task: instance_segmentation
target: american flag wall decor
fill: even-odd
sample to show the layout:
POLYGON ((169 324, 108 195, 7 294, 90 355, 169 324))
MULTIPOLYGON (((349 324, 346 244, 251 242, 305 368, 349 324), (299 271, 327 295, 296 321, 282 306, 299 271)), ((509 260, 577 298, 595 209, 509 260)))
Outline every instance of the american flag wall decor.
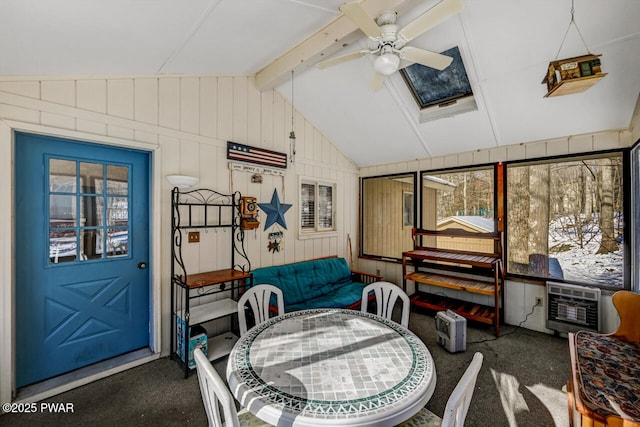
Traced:
POLYGON ((287 154, 259 148, 258 148, 229 141, 227 143, 227 159, 264 165, 286 169, 287 165, 287 154))

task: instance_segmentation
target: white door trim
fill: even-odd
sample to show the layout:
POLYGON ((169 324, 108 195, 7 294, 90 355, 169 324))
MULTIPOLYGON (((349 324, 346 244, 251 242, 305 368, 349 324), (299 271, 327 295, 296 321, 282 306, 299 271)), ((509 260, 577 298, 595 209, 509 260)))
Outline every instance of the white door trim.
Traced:
POLYGON ((150 255, 151 259, 151 308, 150 318, 152 331, 150 335, 151 356, 142 358, 138 361, 128 362, 84 378, 46 391, 30 398, 36 400, 48 397, 151 360, 158 359, 162 348, 161 333, 161 227, 161 168, 162 162, 160 145, 45 126, 9 120, 0 120, 0 193, 5 201, 9 198, 9 203, 0 203, 0 402, 4 403, 14 401, 15 373, 15 340, 13 334, 15 316, 14 297, 15 277, 13 265, 15 256, 14 251, 14 166, 13 162, 14 132, 18 131, 60 137, 121 147, 140 149, 151 153, 151 174, 150 181, 152 186, 150 255))

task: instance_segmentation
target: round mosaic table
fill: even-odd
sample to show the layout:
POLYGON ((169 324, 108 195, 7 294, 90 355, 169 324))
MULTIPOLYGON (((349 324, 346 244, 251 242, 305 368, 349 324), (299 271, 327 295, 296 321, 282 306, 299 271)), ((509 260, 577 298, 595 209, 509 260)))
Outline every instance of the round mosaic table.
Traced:
POLYGON ((264 421, 277 426, 393 426, 413 416, 428 402, 435 388, 436 376, 433 359, 423 342, 409 330, 394 322, 375 315, 352 310, 328 309, 315 309, 288 313, 271 319, 250 329, 235 345, 230 354, 227 369, 227 377, 230 389, 241 405, 264 421))

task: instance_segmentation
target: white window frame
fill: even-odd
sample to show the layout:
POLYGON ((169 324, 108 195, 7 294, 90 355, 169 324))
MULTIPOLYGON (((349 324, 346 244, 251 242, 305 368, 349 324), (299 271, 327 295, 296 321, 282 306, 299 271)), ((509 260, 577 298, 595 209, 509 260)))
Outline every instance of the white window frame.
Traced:
POLYGON ((299 180, 298 189, 298 233, 300 239, 318 237, 324 237, 337 234, 336 214, 337 210, 337 183, 333 181, 300 176, 299 180), (332 204, 331 213, 332 227, 322 228, 319 226, 318 215, 319 210, 318 206, 319 194, 319 186, 326 186, 332 188, 332 204), (302 190, 303 184, 314 186, 315 195, 314 216, 314 225, 313 229, 307 228, 303 228, 302 214, 302 210, 304 206, 302 190))

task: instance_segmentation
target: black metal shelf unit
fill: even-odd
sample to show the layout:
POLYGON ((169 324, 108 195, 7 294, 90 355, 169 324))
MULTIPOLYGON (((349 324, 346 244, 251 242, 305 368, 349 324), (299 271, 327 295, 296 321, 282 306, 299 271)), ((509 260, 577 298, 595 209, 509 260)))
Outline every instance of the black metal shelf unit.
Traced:
MULTIPOLYGON (((195 339, 192 335, 193 328, 205 323, 237 314, 237 300, 242 293, 247 282, 252 283, 250 263, 244 247, 244 232, 240 226, 240 217, 239 204, 241 196, 239 192, 224 194, 208 189, 200 189, 183 192, 177 187, 172 190, 171 296, 172 317, 171 322, 171 357, 183 367, 185 378, 189 375, 189 369, 194 367, 192 356, 194 346, 202 346, 206 341, 209 359, 214 360, 228 354, 238 338, 232 331, 204 338, 203 334, 195 339), (205 229, 223 229, 229 231, 230 268, 189 274, 183 258, 183 244, 186 233, 205 229)), ((233 325, 231 329, 237 330, 237 321, 233 325)))

